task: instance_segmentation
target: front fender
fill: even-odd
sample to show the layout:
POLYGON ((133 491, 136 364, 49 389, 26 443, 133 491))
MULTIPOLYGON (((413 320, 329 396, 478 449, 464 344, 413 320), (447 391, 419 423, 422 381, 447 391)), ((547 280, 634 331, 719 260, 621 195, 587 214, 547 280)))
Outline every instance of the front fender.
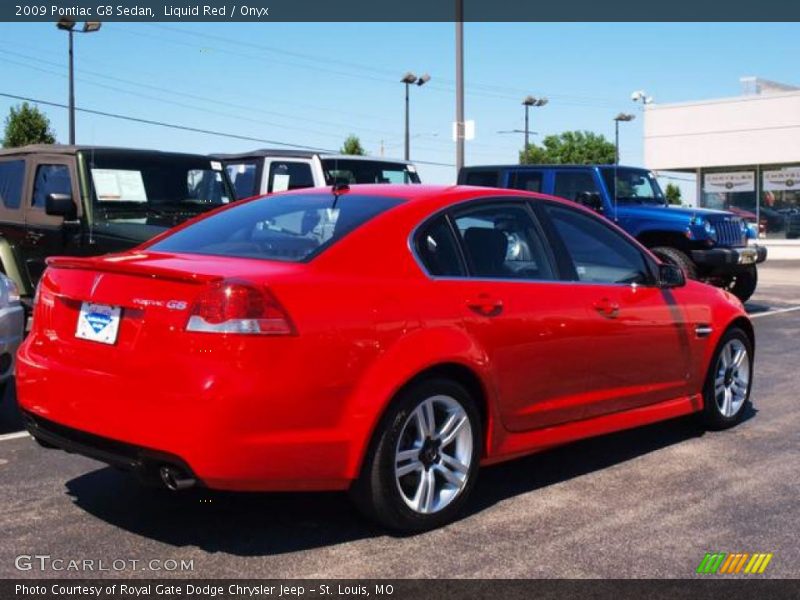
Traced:
POLYGON ((491 429, 499 420, 494 412, 496 404, 493 400, 495 393, 489 372, 489 362, 486 354, 465 331, 457 327, 438 327, 434 328, 419 328, 404 335, 383 351, 369 368, 351 398, 347 412, 353 418, 350 424, 355 447, 350 454, 351 460, 347 467, 349 477, 356 478, 374 433, 391 401, 404 386, 423 372, 442 365, 457 365, 468 368, 482 384, 486 402, 487 432, 491 436, 491 429))

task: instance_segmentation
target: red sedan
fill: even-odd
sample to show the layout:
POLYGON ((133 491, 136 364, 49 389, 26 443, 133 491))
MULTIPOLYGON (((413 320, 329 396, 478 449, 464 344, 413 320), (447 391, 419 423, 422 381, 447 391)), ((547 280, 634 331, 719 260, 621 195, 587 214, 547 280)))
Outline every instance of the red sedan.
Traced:
POLYGON ((754 334, 741 303, 725 291, 684 279, 679 269, 663 264, 613 224, 571 203, 520 191, 479 188, 381 185, 293 192, 234 204, 189 222, 132 251, 100 258, 52 258, 37 291, 33 330, 18 353, 18 397, 29 430, 42 444, 79 452, 158 480, 173 490, 198 485, 227 490, 351 490, 360 507, 384 525, 417 532, 454 519, 476 481, 478 467, 575 440, 698 412, 711 429, 726 428, 741 421, 752 383, 754 334))

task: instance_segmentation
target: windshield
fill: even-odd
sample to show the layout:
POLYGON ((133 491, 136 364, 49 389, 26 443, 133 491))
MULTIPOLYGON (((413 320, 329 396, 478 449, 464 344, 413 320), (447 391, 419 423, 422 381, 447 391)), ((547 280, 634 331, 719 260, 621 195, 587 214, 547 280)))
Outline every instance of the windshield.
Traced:
POLYGON ((610 196, 620 203, 658 204, 666 205, 665 197, 655 177, 649 171, 620 167, 607 167, 601 171, 610 196))
POLYGON ((228 203, 231 198, 231 190, 220 163, 201 156, 116 151, 112 152, 95 151, 83 153, 94 210, 97 218, 111 218, 124 213, 135 217, 142 216, 182 213, 198 213, 228 203))
POLYGON ((420 183, 419 177, 413 165, 388 161, 372 160, 332 159, 322 159, 322 164, 327 186, 335 183, 358 184, 379 184, 386 183, 401 184, 420 183))
POLYGON ((260 190, 259 179, 258 174, 260 161, 255 159, 248 159, 236 161, 225 161, 224 164, 228 175, 235 189, 236 198, 240 199, 250 197, 258 194, 260 190))
POLYGON ((351 231, 383 212, 401 203, 402 199, 344 194, 337 199, 331 193, 299 194, 271 196, 242 203, 198 221, 152 245, 150 249, 157 251, 251 258, 296 262, 310 259, 351 231))

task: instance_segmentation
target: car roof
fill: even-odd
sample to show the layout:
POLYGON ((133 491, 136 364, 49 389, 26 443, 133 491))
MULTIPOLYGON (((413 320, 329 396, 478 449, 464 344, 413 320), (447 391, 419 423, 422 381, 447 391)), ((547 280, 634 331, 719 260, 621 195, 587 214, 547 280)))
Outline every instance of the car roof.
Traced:
MULTIPOLYGON (((353 184, 343 193, 347 195, 397 198, 406 201, 404 204, 426 209, 436 210, 458 202, 480 197, 489 198, 517 198, 521 197, 552 200, 569 205, 575 205, 570 202, 544 194, 520 190, 503 188, 493 188, 481 186, 417 184, 353 184)), ((305 188, 261 197, 266 198, 287 195, 332 194, 331 187, 305 188)))
POLYGON ((0 156, 5 156, 35 154, 43 154, 74 155, 81 151, 124 154, 156 154, 166 156, 201 157, 210 159, 208 155, 190 153, 162 151, 161 150, 141 149, 107 146, 76 145, 56 144, 34 144, 19 147, 0 149, 0 156))
POLYGON ((348 155, 309 150, 281 149, 274 149, 264 148, 240 153, 214 153, 212 157, 225 161, 259 158, 276 157, 305 158, 309 159, 318 156, 322 159, 356 160, 373 161, 385 163, 407 164, 411 164, 410 161, 405 161, 400 159, 360 155, 348 155))

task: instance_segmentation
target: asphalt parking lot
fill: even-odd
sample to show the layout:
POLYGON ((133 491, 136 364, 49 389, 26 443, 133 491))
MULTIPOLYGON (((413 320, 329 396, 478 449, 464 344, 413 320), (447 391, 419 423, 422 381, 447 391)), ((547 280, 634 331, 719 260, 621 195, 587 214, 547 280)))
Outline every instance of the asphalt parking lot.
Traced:
POLYGON ((726 432, 704 433, 691 417, 587 441, 483 470, 467 515, 461 521, 440 530, 413 537, 392 537, 363 521, 343 494, 267 494, 171 493, 140 488, 131 477, 86 458, 42 449, 21 433, 10 393, 0 411, 0 577, 249 577, 345 578, 378 577, 585 577, 626 578, 691 577, 706 552, 770 552, 775 554, 764 576, 797 577, 800 572, 800 501, 800 415, 798 366, 800 322, 800 262, 775 262, 761 269, 761 286, 747 308, 756 317, 757 347, 753 407, 744 423, 726 432), (14 559, 20 555, 44 555, 67 560, 124 560, 131 564, 119 572, 17 571, 14 559), (193 561, 191 573, 148 569, 148 561, 156 559, 164 566, 169 559, 193 561))

